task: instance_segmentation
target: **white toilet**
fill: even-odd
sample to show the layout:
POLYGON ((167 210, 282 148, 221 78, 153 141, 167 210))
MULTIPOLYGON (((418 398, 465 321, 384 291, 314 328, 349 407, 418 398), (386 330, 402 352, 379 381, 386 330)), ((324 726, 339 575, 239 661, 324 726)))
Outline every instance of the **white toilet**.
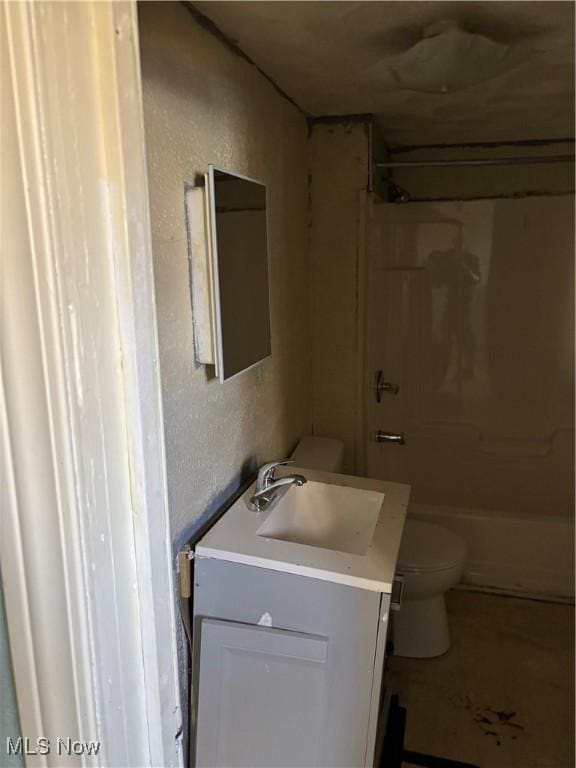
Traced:
POLYGON ((398 561, 397 571, 404 576, 404 589, 400 610, 393 615, 393 638, 395 655, 407 657, 426 658, 442 655, 450 648, 450 637, 445 604, 444 593, 460 580, 464 571, 467 554, 466 544, 459 536, 440 526, 415 520, 406 520, 398 561))
POLYGON ((310 469, 335 473, 343 473, 344 449, 344 443, 340 439, 310 435, 302 437, 291 457, 296 466, 310 469))
MULTIPOLYGON (((393 624, 393 635, 395 655, 411 657, 435 657, 449 650, 450 640, 444 597, 444 593, 458 582, 463 574, 467 553, 465 542, 457 536, 443 527, 413 520, 406 520, 397 569, 404 577, 404 591, 400 610, 394 613, 393 624)), ((291 456, 296 466, 341 474, 343 470, 344 445, 340 439, 315 436, 304 436, 291 456)))

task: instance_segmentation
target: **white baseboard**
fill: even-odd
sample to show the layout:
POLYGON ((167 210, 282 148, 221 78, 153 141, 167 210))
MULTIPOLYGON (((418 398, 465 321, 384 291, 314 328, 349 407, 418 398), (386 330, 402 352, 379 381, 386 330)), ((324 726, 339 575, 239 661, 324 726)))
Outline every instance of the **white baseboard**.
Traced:
POLYGON ((441 525, 459 535, 467 542, 469 553, 468 565, 463 578, 463 584, 478 587, 485 587, 491 591, 564 601, 574 597, 574 521, 569 519, 540 516, 523 516, 485 510, 410 504, 409 517, 441 525))

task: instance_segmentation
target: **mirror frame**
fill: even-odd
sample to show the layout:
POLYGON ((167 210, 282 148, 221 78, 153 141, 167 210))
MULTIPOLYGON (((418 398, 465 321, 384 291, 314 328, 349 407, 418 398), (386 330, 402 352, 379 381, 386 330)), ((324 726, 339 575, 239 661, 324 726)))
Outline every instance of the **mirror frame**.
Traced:
POLYGON ((215 336, 216 372, 220 383, 227 382, 256 367, 272 355, 272 322, 271 299, 270 260, 270 242, 268 220, 268 190, 266 184, 253 178, 225 169, 214 164, 209 164, 207 178, 209 217, 209 227, 210 255, 212 276, 215 326, 214 331, 215 336), (215 172, 223 173, 258 185, 264 189, 266 204, 266 263, 268 275, 268 307, 270 323, 270 352, 245 368, 229 376, 224 376, 224 355, 222 330, 220 282, 219 272, 218 245, 216 222, 216 197, 215 172))

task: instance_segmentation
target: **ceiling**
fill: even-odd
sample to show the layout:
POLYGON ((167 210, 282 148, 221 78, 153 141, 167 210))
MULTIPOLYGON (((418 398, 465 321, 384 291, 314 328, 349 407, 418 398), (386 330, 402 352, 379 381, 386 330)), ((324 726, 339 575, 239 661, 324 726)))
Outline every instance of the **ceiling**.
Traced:
POLYGON ((574 4, 570 2, 475 1, 461 2, 349 1, 257 2, 238 0, 231 2, 194 2, 194 6, 245 52, 266 74, 308 114, 316 116, 374 113, 386 141, 395 146, 566 138, 574 136, 574 4), (484 35, 523 53, 509 70, 482 83, 449 93, 424 93, 402 88, 385 75, 389 63, 421 39, 423 30, 431 24, 451 20, 468 32, 484 35))

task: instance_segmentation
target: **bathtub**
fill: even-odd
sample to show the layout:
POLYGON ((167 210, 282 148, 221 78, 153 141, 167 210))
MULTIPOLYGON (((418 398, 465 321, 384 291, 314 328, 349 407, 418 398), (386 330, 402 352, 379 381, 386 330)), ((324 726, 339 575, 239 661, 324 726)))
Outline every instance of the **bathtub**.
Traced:
POLYGON ((476 588, 494 592, 568 602, 574 600, 574 520, 559 517, 523 515, 487 510, 427 505, 415 503, 409 506, 408 517, 444 526, 461 536, 468 543, 469 557, 461 587, 476 588))

